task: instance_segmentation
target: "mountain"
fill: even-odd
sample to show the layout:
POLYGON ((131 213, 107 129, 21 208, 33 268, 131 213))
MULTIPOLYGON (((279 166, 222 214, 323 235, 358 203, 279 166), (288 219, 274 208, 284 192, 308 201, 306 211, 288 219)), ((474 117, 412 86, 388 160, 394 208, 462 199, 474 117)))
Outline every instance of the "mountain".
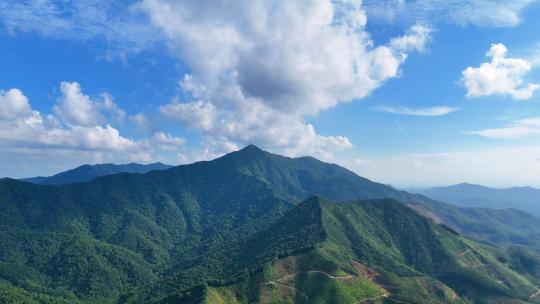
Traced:
POLYGON ((89 181, 97 177, 113 174, 122 173, 136 173, 143 174, 155 170, 165 170, 171 168, 172 166, 163 164, 158 162, 159 163, 148 164, 146 165, 134 163, 124 164, 116 165, 118 164, 107 164, 85 165, 47 177, 38 176, 40 177, 24 178, 20 180, 36 184, 49 185, 59 185, 73 183, 84 182, 89 181))
POLYGON ((540 189, 536 189, 531 187, 516 187, 501 189, 491 188, 473 184, 464 183, 445 187, 437 187, 425 189, 417 191, 419 193, 434 199, 451 203, 459 206, 468 207, 478 207, 502 209, 513 208, 527 212, 540 217, 540 189))
POLYGON ((315 293, 326 291, 324 298, 335 295, 330 302, 322 300, 310 303, 347 302, 348 297, 409 299, 416 294, 427 294, 435 300, 445 295, 471 303, 492 288, 499 299, 512 298, 524 300, 538 279, 537 256, 522 248, 505 247, 514 244, 537 246, 531 239, 540 225, 525 226, 517 220, 505 220, 505 210, 468 212, 477 209, 459 208, 372 182, 336 165, 324 163, 310 157, 289 158, 262 151, 253 145, 216 159, 143 174, 123 173, 99 177, 87 182, 59 186, 39 185, 11 179, 0 179, 0 302, 17 303, 198 303, 235 303, 234 297, 268 297, 259 288, 261 282, 270 287, 290 278, 314 287, 311 292, 296 286, 275 289, 277 298, 294 292, 294 302, 303 303, 304 296, 315 299, 315 293), (349 286, 347 276, 367 275, 357 285, 349 286), (480 244, 455 233, 458 231, 492 243, 480 244), (352 201, 333 205, 319 198, 304 200, 314 195, 320 195, 332 201, 352 201), (360 202, 387 197, 402 202, 398 204, 392 200, 360 202), (268 281, 273 273, 291 275, 268 281), (445 226, 436 224, 419 213, 441 221, 445 226), (296 273, 305 267, 318 272, 296 273), (462 266, 472 271, 463 273, 462 266))

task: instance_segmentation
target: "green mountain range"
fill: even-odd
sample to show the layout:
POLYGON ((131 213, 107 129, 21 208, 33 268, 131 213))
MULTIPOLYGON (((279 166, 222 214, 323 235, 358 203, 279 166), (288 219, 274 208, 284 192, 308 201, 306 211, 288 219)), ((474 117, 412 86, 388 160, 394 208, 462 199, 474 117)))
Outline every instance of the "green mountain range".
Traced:
POLYGON ((155 170, 163 170, 171 168, 172 166, 163 164, 158 162, 159 163, 148 164, 146 165, 134 163, 124 164, 119 165, 115 164, 109 164, 83 165, 73 169, 50 176, 46 177, 41 176, 21 179, 21 180, 37 184, 48 185, 59 185, 73 183, 84 182, 89 181, 97 177, 120 173, 136 173, 143 174, 155 170))
POLYGON ((502 210, 460 208, 372 182, 336 165, 324 163, 309 157, 293 159, 265 152, 253 145, 218 159, 141 174, 122 173, 99 177, 87 182, 54 186, 40 185, 9 179, 0 180, 0 303, 540 303, 540 259, 533 252, 538 247, 539 220, 524 213, 502 210))

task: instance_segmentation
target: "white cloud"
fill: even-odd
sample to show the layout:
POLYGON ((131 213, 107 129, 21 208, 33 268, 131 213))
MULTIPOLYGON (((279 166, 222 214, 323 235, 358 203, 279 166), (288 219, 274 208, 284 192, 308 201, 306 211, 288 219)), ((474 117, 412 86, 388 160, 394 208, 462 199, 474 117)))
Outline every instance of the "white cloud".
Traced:
POLYGON ((532 127, 540 128, 540 117, 534 117, 530 118, 522 119, 518 121, 520 124, 532 127))
POLYGON ((96 105, 97 101, 93 101, 86 95, 82 94, 80 86, 78 83, 74 83, 62 82, 60 88, 63 95, 59 103, 54 106, 53 110, 56 115, 62 119, 65 123, 73 125, 86 126, 95 125, 102 121, 102 117, 100 114, 96 105))
POLYGON ((117 130, 109 125, 103 126, 96 125, 94 126, 63 126, 55 117, 50 115, 43 117, 40 112, 34 111, 28 115, 21 116, 9 121, 4 121, 0 122, 0 137, 2 146, 23 147, 41 149, 55 148, 64 149, 99 150, 125 151, 138 146, 135 142, 121 136, 117 130))
POLYGON ((389 113, 396 114, 415 116, 443 116, 455 112, 459 110, 458 108, 443 106, 420 108, 398 107, 383 106, 375 108, 376 110, 389 113))
POLYGON ((98 110, 108 112, 114 115, 116 120, 120 122, 123 122, 125 118, 125 111, 121 108, 114 102, 112 97, 110 94, 106 93, 101 93, 102 101, 97 103, 98 107, 98 110))
POLYGON ((186 140, 180 137, 175 137, 167 133, 161 132, 155 132, 149 142, 149 146, 160 148, 158 149, 169 151, 176 151, 181 146, 185 144, 186 140))
MULTIPOLYGON (((192 71, 182 82, 183 96, 193 95, 193 100, 177 100, 161 107, 160 112, 204 133, 206 142, 223 147, 236 146, 252 142, 277 151, 293 151, 304 154, 316 151, 338 151, 352 146, 349 140, 341 136, 324 136, 317 133, 312 125, 305 122, 306 117, 348 101, 364 98, 388 80, 399 76, 399 69, 410 51, 424 51, 430 36, 430 29, 421 25, 414 25, 402 36, 390 40, 388 44, 375 46, 365 28, 367 20, 361 1, 340 1, 322 0, 307 2, 259 2, 143 0, 129 8, 109 1, 89 0, 62 3, 46 0, 32 2, 6 1, 0 3, 0 21, 10 32, 33 32, 50 37, 87 40, 98 39, 123 50, 131 48, 138 50, 157 41, 165 41, 173 52, 192 71), (282 125, 269 127, 274 121, 282 125)), ((76 83, 63 84, 64 96, 55 109, 55 115, 63 124, 88 127, 108 121, 103 113, 114 113, 121 118, 125 114, 105 95, 97 99, 83 94, 76 83)), ((141 119, 131 117, 130 121, 142 123, 141 119)))
POLYGON ((401 187, 421 187, 446 185, 467 182, 497 187, 520 186, 526 185, 540 187, 540 146, 530 146, 526 147, 498 148, 476 150, 466 150, 458 152, 422 154, 406 154, 382 157, 365 157, 343 161, 342 164, 364 177, 377 181, 401 187))
POLYGON ((57 144, 64 144, 68 146, 81 149, 100 150, 125 151, 133 148, 137 149, 137 143, 132 140, 125 138, 120 135, 118 130, 108 125, 104 127, 100 126, 87 127, 75 126, 68 130, 64 130, 63 135, 59 134, 62 138, 51 138, 54 140, 50 143, 57 144))
POLYGON ((430 29, 416 24, 404 36, 392 39, 388 45, 375 46, 365 29, 367 20, 360 1, 340 1, 280 2, 180 1, 144 0, 138 8, 147 13, 154 24, 163 30, 171 50, 190 68, 191 74, 184 77, 181 88, 185 95, 192 95, 194 100, 174 101, 160 108, 161 113, 178 120, 187 126, 201 130, 212 143, 221 142, 235 145, 253 142, 271 150, 313 154, 325 151, 338 151, 353 145, 343 136, 324 136, 316 133, 312 125, 306 123, 305 118, 344 102, 364 98, 388 80, 399 75, 399 68, 411 50, 424 50, 429 39, 430 29))
POLYGON ((29 105, 27 97, 23 95, 21 91, 17 89, 11 89, 7 91, 0 90, 0 120, 9 120, 14 119, 21 116, 28 115, 31 111, 30 105, 29 105))
POLYGON ((137 114, 128 116, 130 121, 131 121, 139 127, 142 128, 146 128, 148 121, 145 115, 141 113, 137 113, 137 114))
POLYGON ((179 121, 188 127, 199 128, 207 131, 212 129, 216 115, 217 115, 215 106, 210 103, 206 103, 199 100, 199 101, 184 103, 173 102, 169 104, 160 107, 159 110, 165 117, 179 121))
POLYGON ((136 113, 138 114, 128 115, 128 121, 132 124, 134 125, 136 131, 141 134, 147 134, 145 135, 151 134, 153 130, 154 132, 155 124, 156 124, 153 120, 148 118, 145 114, 141 113, 136 113))
POLYGON ((525 126, 508 126, 510 127, 487 129, 482 130, 466 132, 468 134, 472 134, 477 135, 488 138, 499 139, 512 139, 524 137, 532 134, 539 133, 540 129, 537 129, 525 126))
POLYGON ((105 121, 104 112, 113 113, 119 121, 124 120, 125 112, 115 104, 110 95, 103 92, 101 100, 93 100, 87 95, 83 94, 80 84, 76 82, 62 82, 60 88, 62 96, 58 104, 55 105, 53 109, 54 113, 66 124, 77 126, 91 126, 99 124, 105 121))
POLYGON ((490 50, 485 54, 493 59, 489 62, 483 63, 478 67, 467 67, 462 73, 462 82, 467 90, 467 96, 471 97, 488 96, 499 94, 504 95, 508 95, 517 100, 523 100, 530 99, 536 90, 540 88, 540 85, 535 83, 526 83, 524 78, 532 67, 531 63, 524 59, 507 57, 507 49, 502 43, 492 44, 490 50))
POLYGON ((540 117, 534 117, 532 118, 523 119, 515 121, 511 124, 500 128, 496 128, 473 131, 466 132, 466 134, 470 134, 482 136, 487 138, 500 139, 515 139, 537 134, 540 134, 540 117))
POLYGON ((527 50, 527 57, 526 55, 527 61, 529 61, 533 66, 533 68, 536 67, 540 66, 540 43, 536 41, 535 45, 527 50))
POLYGON ((529 6, 538 0, 510 0, 500 1, 478 0, 447 0, 443 1, 435 0, 414 0, 410 1, 396 0, 364 0, 363 2, 369 17, 377 20, 381 20, 387 22, 416 22, 420 20, 430 22, 441 22, 455 24, 462 26, 471 25, 486 27, 512 27, 518 25, 521 21, 521 13, 529 6))
POLYGON ((83 94, 79 84, 63 82, 61 86, 62 96, 59 102, 54 108, 53 114, 45 115, 32 109, 26 96, 18 89, 12 89, 5 92, 1 90, 0 99, 0 159, 8 155, 20 157, 25 154, 30 159, 36 154, 49 155, 47 151, 53 151, 57 154, 72 158, 100 161, 106 160, 119 162, 130 161, 146 162, 152 159, 163 157, 162 153, 177 152, 186 141, 182 138, 173 136, 167 133, 157 131, 153 133, 151 137, 137 140, 128 138, 121 135, 119 130, 112 126, 105 115, 101 115, 102 111, 111 112, 116 115, 124 115, 124 111, 114 104, 108 95, 103 95, 101 100, 95 101, 83 94))
POLYGON ((429 40, 432 30, 428 27, 416 24, 418 25, 412 26, 408 33, 405 36, 393 38, 390 42, 390 46, 395 49, 405 52, 408 52, 416 50, 420 51, 424 51, 426 46, 429 40))

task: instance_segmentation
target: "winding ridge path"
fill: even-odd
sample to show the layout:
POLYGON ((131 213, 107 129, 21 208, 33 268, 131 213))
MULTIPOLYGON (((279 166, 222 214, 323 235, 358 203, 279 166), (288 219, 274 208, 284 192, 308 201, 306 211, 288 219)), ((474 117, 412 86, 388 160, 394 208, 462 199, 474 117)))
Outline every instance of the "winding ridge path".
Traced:
POLYGON ((462 257, 471 252, 471 249, 467 249, 467 250, 459 254, 460 257, 462 257))
POLYGON ((369 301, 371 301, 376 300, 382 298, 387 298, 389 295, 385 290, 382 295, 374 297, 364 299, 359 302, 356 303, 359 304, 369 301))
POLYGON ((309 271, 297 272, 289 274, 278 279, 278 281, 282 281, 291 277, 295 276, 299 274, 306 273, 316 273, 324 275, 331 279, 340 280, 349 280, 354 278, 354 277, 350 275, 344 276, 335 276, 323 271, 317 270, 311 270, 309 271))
POLYGON ((308 273, 317 273, 322 274, 332 279, 340 280, 344 280, 353 279, 353 276, 349 275, 345 276, 334 276, 326 272, 317 270, 312 270, 310 271, 305 272, 308 273))
POLYGON ((297 293, 305 298, 306 302, 304 303, 309 303, 309 297, 304 293, 297 288, 293 286, 286 284, 273 281, 269 281, 262 284, 269 285, 278 285, 283 286, 287 288, 292 289, 297 293))
MULTIPOLYGON (((323 271, 319 270, 309 270, 311 271, 297 272, 287 275, 280 278, 275 281, 267 281, 262 284, 269 285, 279 285, 293 290, 300 295, 305 298, 307 304, 309 301, 309 297, 299 289, 291 285, 283 283, 284 280, 302 273, 315 273, 324 275, 331 279, 338 280, 350 280, 354 278, 352 275, 342 276, 335 276, 323 271)), ((375 300, 381 298, 387 298, 389 295, 385 290, 382 295, 370 298, 364 299, 356 303, 359 304, 369 301, 375 300)), ((400 303, 406 303, 405 301, 400 303)))
POLYGON ((408 302, 403 301, 390 298, 388 300, 398 303, 411 304, 413 304, 408 302))

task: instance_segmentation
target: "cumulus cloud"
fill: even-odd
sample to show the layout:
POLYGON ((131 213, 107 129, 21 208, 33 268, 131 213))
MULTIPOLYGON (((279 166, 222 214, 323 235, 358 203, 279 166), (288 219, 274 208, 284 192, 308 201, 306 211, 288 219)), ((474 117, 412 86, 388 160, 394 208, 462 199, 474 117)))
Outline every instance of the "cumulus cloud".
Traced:
POLYGON ((416 50, 420 51, 424 51, 430 37, 432 30, 428 27, 417 24, 411 27, 407 34, 403 36, 394 38, 390 42, 390 46, 396 50, 399 50, 404 52, 408 52, 416 50))
POLYGON ((148 161, 153 157, 155 152, 164 151, 176 151, 185 143, 185 139, 161 132, 156 132, 150 137, 137 140, 128 138, 121 135, 119 130, 112 126, 105 116, 101 115, 101 111, 111 111, 117 114, 124 112, 111 100, 109 95, 103 95, 101 100, 95 101, 83 94, 79 84, 63 82, 61 86, 62 97, 54 107, 53 114, 46 115, 32 109, 27 97, 18 88, 0 92, 0 145, 3 156, 7 153, 18 153, 22 155, 32 155, 33 151, 43 152, 52 151, 72 157, 91 157, 98 160, 108 159, 118 161, 148 161), (80 151, 74 155, 69 151, 80 151))
POLYGON ((28 98, 18 89, 11 89, 7 91, 0 91, 0 120, 10 120, 18 117, 23 115, 27 115, 32 111, 28 102, 28 98))
POLYGON ((400 66, 406 59, 409 51, 424 50, 431 31, 423 25, 415 25, 401 37, 395 37, 386 45, 375 46, 365 28, 367 19, 360 1, 263 2, 197 1, 144 0, 138 7, 142 11, 147 12, 153 23, 163 31, 171 50, 192 72, 181 81, 181 89, 185 95, 193 96, 192 100, 176 100, 160 108, 160 112, 166 116, 180 121, 183 125, 200 130, 206 135, 208 143, 222 142, 226 145, 235 145, 253 142, 272 150, 312 154, 324 151, 338 151, 352 146, 349 140, 341 136, 326 136, 318 134, 312 125, 305 122, 305 118, 344 102, 364 98, 388 80, 398 76, 400 66))
POLYGON ((110 150, 121 151, 128 150, 136 146, 135 142, 121 136, 117 130, 109 125, 101 126, 97 125, 93 126, 65 126, 60 123, 57 118, 51 115, 43 116, 39 111, 32 111, 30 114, 17 117, 10 120, 0 122, 0 139, 2 139, 2 145, 13 146, 18 147, 23 146, 29 148, 44 149, 48 148, 69 149, 92 150, 110 150))
POLYGON ((163 132, 155 132, 152 137, 149 141, 149 146, 156 147, 162 150, 171 151, 175 151, 186 142, 184 138, 172 136, 171 134, 163 132))
POLYGON ((466 134, 470 134, 477 135, 488 138, 497 139, 516 139, 536 134, 540 134, 540 117, 534 117, 530 118, 518 120, 506 126, 499 128, 495 128, 473 131, 466 132, 466 134))
POLYGON ((382 106, 375 109, 379 111, 395 114, 415 116, 426 116, 430 117, 439 116, 443 116, 455 112, 459 110, 458 108, 444 106, 430 107, 420 108, 398 107, 382 106))
POLYGON ((145 115, 141 113, 136 113, 138 114, 131 115, 129 116, 129 120, 131 121, 139 127, 144 128, 145 128, 148 123, 148 121, 145 115))
MULTIPOLYGON (((432 30, 422 25, 414 25, 402 36, 393 38, 385 45, 374 45, 366 29, 367 17, 360 1, 342 1, 320 0, 303 3, 299 2, 184 1, 148 0, 134 1, 130 8, 108 1, 97 0, 62 3, 50 0, 25 2, 9 1, 0 3, 0 23, 11 32, 34 32, 50 37, 87 40, 98 39, 120 49, 140 49, 158 41, 167 43, 171 51, 192 71, 182 79, 181 96, 193 96, 194 99, 176 100, 160 108, 160 114, 205 133, 205 142, 224 148, 254 142, 277 152, 290 151, 303 154, 318 151, 339 151, 352 146, 349 140, 341 136, 329 136, 318 134, 312 125, 306 123, 306 118, 344 102, 364 98, 388 80, 399 76, 399 68, 411 51, 424 51, 432 30), (267 127, 274 122, 282 123, 279 127, 267 127)), ((63 97, 55 108, 54 115, 63 124, 88 127, 108 121, 107 113, 122 117, 124 113, 117 109, 109 96, 93 97, 84 94, 76 83, 62 84, 63 97)), ((142 117, 129 117, 132 123, 143 123, 142 117)))
POLYGON ((92 126, 102 123, 105 119, 103 112, 113 113, 119 121, 124 119, 125 112, 115 104, 110 95, 102 92, 101 100, 93 100, 87 95, 83 94, 80 84, 76 82, 62 82, 60 86, 60 90, 62 93, 59 103, 54 106, 53 111, 64 123, 76 126, 92 126))
POLYGON ((517 100, 523 100, 530 99, 536 90, 540 88, 540 85, 535 83, 526 83, 524 78, 532 67, 531 63, 524 59, 507 57, 507 49, 502 43, 492 44, 486 56, 491 57, 491 61, 483 63, 478 67, 467 67, 462 73, 462 82, 467 90, 467 96, 471 97, 488 96, 499 94, 502 95, 508 95, 517 100))
POLYGON ((199 100, 197 101, 184 103, 174 102, 160 107, 159 110, 165 117, 179 121, 189 127, 199 128, 207 131, 212 130, 217 113, 216 107, 212 103, 204 102, 199 100))
POLYGON ((128 115, 128 121, 132 124, 134 125, 136 131, 143 134, 147 134, 151 133, 153 128, 154 124, 145 114, 141 113, 136 113, 138 114, 128 115))
POLYGON ((385 22, 416 22, 420 20, 431 22, 439 22, 455 24, 462 26, 472 25, 484 27, 512 27, 518 25, 521 21, 521 14, 526 8, 538 0, 515 0, 497 1, 475 0, 447 0, 443 1, 431 0, 414 0, 410 1, 396 0, 364 0, 363 2, 369 17, 377 20, 381 20, 385 22))

